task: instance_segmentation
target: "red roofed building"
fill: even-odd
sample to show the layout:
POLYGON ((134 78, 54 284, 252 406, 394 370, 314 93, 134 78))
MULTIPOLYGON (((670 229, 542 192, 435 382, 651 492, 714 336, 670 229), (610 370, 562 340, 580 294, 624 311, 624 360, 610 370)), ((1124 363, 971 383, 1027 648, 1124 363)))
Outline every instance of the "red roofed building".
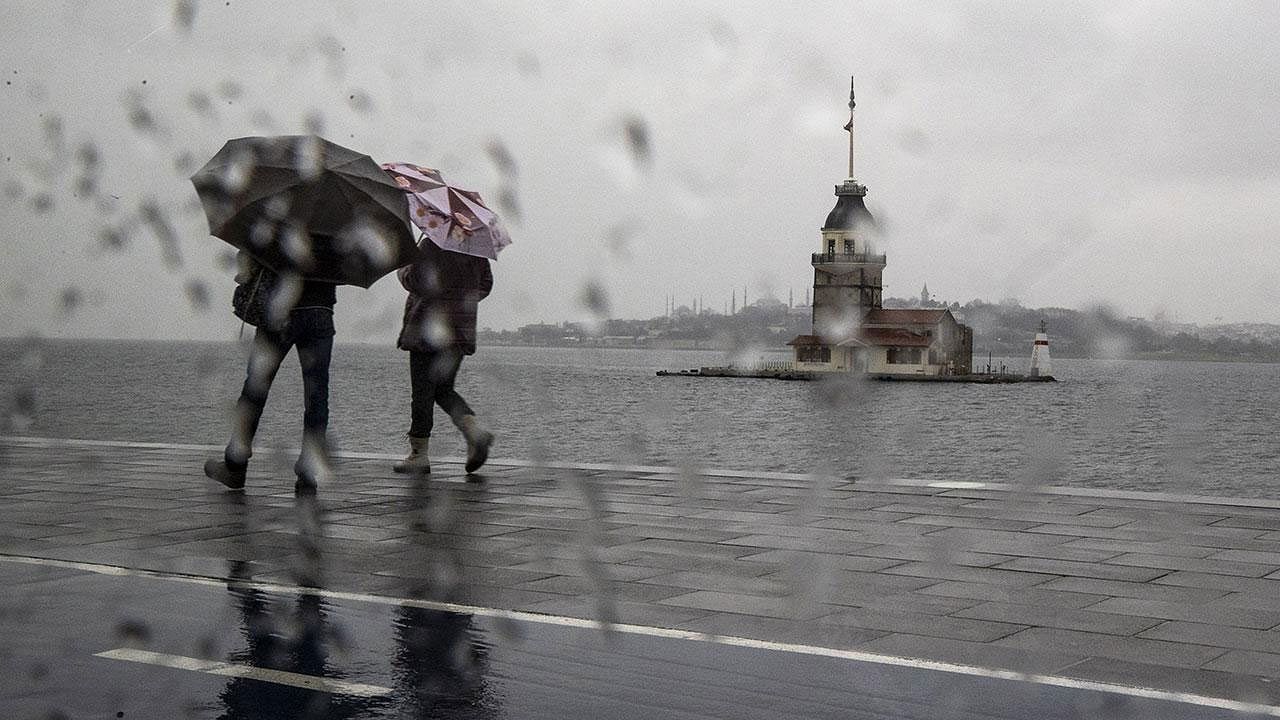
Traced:
POLYGON ((877 374, 970 374, 972 367, 972 329, 958 322, 948 309, 886 309, 882 307, 882 273, 887 264, 886 256, 875 252, 876 221, 863 202, 868 190, 854 179, 853 109, 855 104, 851 89, 849 124, 844 128, 850 132, 849 177, 834 189, 837 201, 821 229, 821 251, 810 256, 814 269, 813 334, 796 336, 789 344, 794 348, 797 370, 861 372, 877 374))

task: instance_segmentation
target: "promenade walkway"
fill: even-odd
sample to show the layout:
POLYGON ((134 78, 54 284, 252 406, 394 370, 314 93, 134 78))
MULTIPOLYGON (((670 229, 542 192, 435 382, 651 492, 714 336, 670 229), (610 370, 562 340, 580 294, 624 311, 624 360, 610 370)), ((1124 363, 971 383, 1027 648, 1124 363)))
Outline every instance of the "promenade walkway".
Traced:
POLYGON ((199 578, 226 578, 235 560, 253 564, 255 580, 291 585, 311 582, 333 592, 420 599, 486 612, 514 611, 569 625, 578 619, 617 623, 616 630, 763 647, 1063 686, 1153 689, 1212 706, 1219 699, 1280 715, 1280 675, 1280 502, 972 484, 937 485, 782 474, 490 460, 481 482, 466 482, 457 459, 436 460, 430 482, 418 484, 389 472, 390 455, 348 454, 336 458, 337 480, 319 489, 320 527, 298 527, 289 456, 255 458, 245 493, 232 493, 202 477, 199 465, 214 447, 9 437, 0 439, 0 561, 199 578))

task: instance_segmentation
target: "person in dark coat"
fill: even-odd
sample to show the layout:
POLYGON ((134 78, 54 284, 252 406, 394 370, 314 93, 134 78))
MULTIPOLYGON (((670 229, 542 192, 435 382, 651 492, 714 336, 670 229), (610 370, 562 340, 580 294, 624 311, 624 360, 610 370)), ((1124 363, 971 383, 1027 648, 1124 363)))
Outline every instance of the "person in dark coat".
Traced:
POLYGON ((425 237, 420 243, 420 255, 416 261, 398 271, 398 277, 409 294, 406 301, 403 325, 396 346, 409 352, 411 387, 411 424, 408 434, 410 449, 408 456, 394 465, 395 472, 422 474, 430 471, 427 454, 434 416, 434 406, 439 405, 462 433, 467 443, 466 472, 472 473, 485 464, 494 436, 479 425, 475 413, 453 386, 464 356, 476 353, 477 304, 492 290, 493 278, 488 259, 441 249, 425 237))
POLYGON ((327 428, 329 417, 329 375, 334 335, 333 308, 336 302, 336 285, 329 283, 301 279, 296 276, 278 275, 258 264, 242 252, 239 258, 240 270, 236 278, 239 284, 253 283, 254 291, 262 293, 268 309, 256 332, 243 386, 236 405, 233 432, 221 458, 210 458, 204 465, 204 475, 232 489, 243 488, 254 439, 273 381, 282 362, 291 349, 296 349, 302 373, 304 391, 303 450, 294 468, 297 479, 295 489, 301 492, 313 491, 327 467, 327 428))

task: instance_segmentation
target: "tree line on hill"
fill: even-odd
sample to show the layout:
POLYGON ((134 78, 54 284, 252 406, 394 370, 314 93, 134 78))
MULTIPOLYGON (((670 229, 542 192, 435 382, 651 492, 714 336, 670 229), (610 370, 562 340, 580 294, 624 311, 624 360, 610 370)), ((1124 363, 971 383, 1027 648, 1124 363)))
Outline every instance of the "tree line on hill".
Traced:
MULTIPOLYGON (((1267 362, 1280 362, 1280 325, 1257 323, 1222 324, 1205 326, 1121 316, 1109 309, 1027 308, 1010 299, 996 303, 974 300, 962 305, 915 298, 887 298, 883 306, 893 308, 949 308, 958 320, 973 328, 975 363, 984 356, 1015 357, 1029 354, 1032 340, 1042 321, 1047 325, 1052 356, 1074 358, 1117 358, 1267 362)), ((504 331, 481 330, 479 343, 490 345, 730 349, 753 347, 764 349, 786 349, 786 342, 798 335, 811 333, 811 307, 791 306, 772 298, 764 298, 731 314, 681 307, 666 315, 644 320, 607 319, 596 322, 539 323, 504 331)))

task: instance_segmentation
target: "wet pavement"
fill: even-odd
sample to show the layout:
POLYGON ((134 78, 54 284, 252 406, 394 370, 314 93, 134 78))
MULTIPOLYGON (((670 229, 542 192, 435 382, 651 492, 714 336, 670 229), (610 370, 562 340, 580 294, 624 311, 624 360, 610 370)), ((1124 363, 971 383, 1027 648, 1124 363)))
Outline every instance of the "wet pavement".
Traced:
POLYGON ((0 584, 0 706, 6 717, 506 717, 1205 718, 1280 715, 1275 705, 1280 610, 1275 603, 1280 508, 1265 502, 983 487, 956 488, 785 475, 491 461, 482 482, 466 483, 456 462, 437 461, 431 481, 417 483, 390 473, 385 456, 340 456, 337 479, 312 498, 294 498, 287 455, 255 464, 246 493, 229 492, 200 476, 200 446, 0 439, 0 584))
POLYGON ((383 718, 770 718, 1232 718, 1241 714, 1180 703, 788 652, 468 614, 409 604, 330 599, 312 589, 265 589, 242 577, 208 584, 173 578, 99 574, 85 570, 2 562, 0 583, 23 591, 23 606, 6 612, 5 687, 0 698, 6 717, 241 718, 383 718), (23 632, 9 632, 16 619, 23 632))

